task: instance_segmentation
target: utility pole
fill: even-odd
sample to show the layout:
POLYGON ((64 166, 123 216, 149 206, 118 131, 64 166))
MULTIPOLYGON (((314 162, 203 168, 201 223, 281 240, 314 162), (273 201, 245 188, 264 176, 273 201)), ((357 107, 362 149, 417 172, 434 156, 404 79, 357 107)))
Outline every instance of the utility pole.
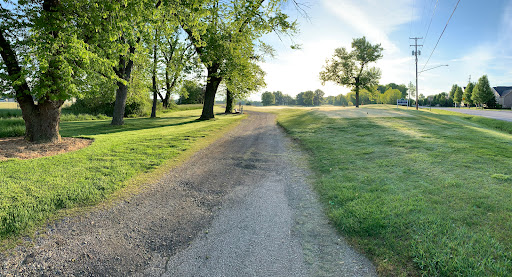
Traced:
POLYGON ((419 53, 418 51, 418 46, 424 46, 422 45, 418 45, 418 40, 424 39, 422 38, 415 37, 409 39, 414 39, 415 42, 414 45, 409 45, 415 47, 415 50, 411 54, 415 56, 416 72, 416 110, 418 110, 418 55, 421 55, 421 50, 419 53))

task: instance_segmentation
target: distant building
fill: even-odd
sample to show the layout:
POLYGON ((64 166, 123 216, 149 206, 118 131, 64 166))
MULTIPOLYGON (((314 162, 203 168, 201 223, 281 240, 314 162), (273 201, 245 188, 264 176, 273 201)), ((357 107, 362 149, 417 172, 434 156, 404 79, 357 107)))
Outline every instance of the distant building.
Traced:
POLYGON ((496 87, 492 87, 492 89, 496 97, 497 102, 504 108, 511 108, 512 106, 512 86, 498 86, 496 87))
POLYGON ((0 98, 0 102, 16 102, 16 99, 14 98, 0 98))

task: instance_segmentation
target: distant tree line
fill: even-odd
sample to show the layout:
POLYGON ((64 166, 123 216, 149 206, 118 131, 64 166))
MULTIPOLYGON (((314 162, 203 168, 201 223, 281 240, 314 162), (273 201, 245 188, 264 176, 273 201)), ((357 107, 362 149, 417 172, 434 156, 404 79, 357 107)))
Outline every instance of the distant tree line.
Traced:
POLYGON ((456 84, 452 85, 451 89, 448 93, 444 92, 431 96, 427 98, 420 94, 418 104, 427 106, 428 105, 444 107, 460 107, 463 105, 470 108, 473 107, 500 108, 499 104, 497 103, 495 95, 492 91, 487 75, 483 75, 476 83, 469 82, 464 89, 456 84))
POLYGON ((288 105, 311 106, 319 106, 326 103, 324 97, 325 94, 322 90, 318 89, 314 91, 309 90, 304 92, 300 92, 295 98, 287 94, 284 94, 280 91, 271 92, 267 91, 262 94, 262 102, 263 106, 278 105, 288 105))
MULTIPOLYGON (((353 90, 345 95, 341 94, 336 96, 330 96, 324 97, 325 94, 322 90, 318 89, 314 91, 309 90, 307 91, 301 92, 294 98, 288 94, 284 94, 280 91, 270 92, 264 92, 262 95, 262 103, 264 106, 277 105, 288 105, 311 106, 319 106, 325 104, 340 106, 355 106, 356 100, 356 92, 353 90)), ((403 84, 399 85, 394 83, 390 83, 386 85, 379 85, 372 89, 359 89, 359 102, 361 105, 372 104, 396 104, 396 100, 407 97, 408 88, 403 84)))
MULTIPOLYGON (((418 104, 421 106, 430 106, 451 107, 458 106, 496 108, 500 108, 493 93, 489 83, 488 77, 484 75, 475 83, 469 82, 464 88, 454 84, 449 92, 444 92, 426 97, 420 93, 418 97, 418 104)), ((356 93, 354 90, 346 94, 340 94, 336 96, 330 96, 324 97, 324 92, 319 89, 312 91, 311 90, 299 93, 295 98, 279 91, 271 92, 266 92, 262 94, 262 103, 264 106, 279 105, 319 106, 325 104, 339 106, 355 106, 356 100, 356 93)), ((390 83, 386 85, 379 85, 370 89, 359 89, 359 102, 361 105, 374 104, 390 104, 395 105, 398 99, 407 99, 410 91, 411 105, 415 105, 415 86, 411 83, 407 86, 403 84, 390 83)))

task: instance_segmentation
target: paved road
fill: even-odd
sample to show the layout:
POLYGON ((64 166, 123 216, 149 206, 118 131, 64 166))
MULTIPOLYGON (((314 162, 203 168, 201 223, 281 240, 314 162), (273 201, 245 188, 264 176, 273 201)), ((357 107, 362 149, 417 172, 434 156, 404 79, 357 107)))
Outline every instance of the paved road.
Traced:
POLYGON ((376 276, 375 269, 367 259, 349 247, 328 223, 316 198, 310 187, 305 157, 276 125, 274 114, 252 113, 238 127, 218 141, 194 155, 187 163, 169 173, 142 193, 106 209, 75 218, 69 218, 50 226, 45 236, 33 241, 34 246, 20 246, 9 256, 2 257, 2 274, 9 275, 31 276, 35 275, 128 276, 376 276))
POLYGON ((447 110, 461 113, 480 116, 495 119, 507 121, 511 121, 512 123, 512 110, 487 110, 475 109, 455 108, 435 107, 431 107, 433 108, 447 110))

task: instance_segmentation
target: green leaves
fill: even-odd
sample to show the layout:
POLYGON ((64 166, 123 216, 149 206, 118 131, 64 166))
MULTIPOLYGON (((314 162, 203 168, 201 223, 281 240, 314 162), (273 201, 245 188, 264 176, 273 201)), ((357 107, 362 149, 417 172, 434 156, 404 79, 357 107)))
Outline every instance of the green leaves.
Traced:
MULTIPOLYGON (((356 100, 359 96, 359 89, 370 89, 375 86, 377 86, 381 75, 380 69, 374 68, 366 69, 368 64, 376 61, 382 57, 382 52, 383 48, 378 44, 373 45, 368 42, 365 37, 353 39, 352 46, 353 50, 349 53, 346 48, 337 48, 331 60, 326 62, 319 76, 323 84, 328 81, 331 81, 343 86, 354 88, 356 93, 356 100)), ((360 105, 356 102, 356 106, 360 105)))
POLYGON ((368 42, 364 36, 361 38, 357 38, 353 40, 352 44, 353 52, 352 52, 356 60, 361 63, 361 67, 364 67, 367 63, 374 62, 381 58, 382 58, 382 53, 383 49, 380 44, 373 45, 368 42))
POLYGON ((469 82, 464 91, 463 96, 463 102, 468 105, 471 106, 473 103, 472 97, 472 93, 474 88, 474 84, 471 82, 469 82))
POLYGON ((483 75, 478 81, 478 82, 475 86, 472 92, 472 99, 474 103, 483 104, 491 104, 493 100, 495 105, 495 97, 490 86, 489 81, 487 75, 483 75))

